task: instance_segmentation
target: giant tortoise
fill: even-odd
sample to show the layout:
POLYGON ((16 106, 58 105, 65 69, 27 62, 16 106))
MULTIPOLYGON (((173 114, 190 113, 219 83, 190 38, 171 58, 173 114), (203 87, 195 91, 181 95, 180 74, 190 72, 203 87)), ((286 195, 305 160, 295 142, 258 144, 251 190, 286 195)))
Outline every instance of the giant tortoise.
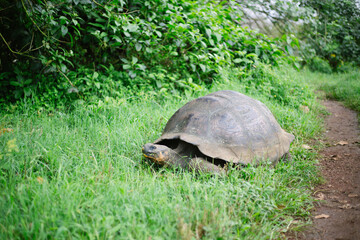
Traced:
POLYGON ((239 165, 256 164, 262 161, 270 161, 275 164, 279 159, 288 158, 290 145, 295 137, 282 129, 268 108, 259 101, 237 92, 226 90, 212 93, 189 102, 179 109, 168 121, 161 137, 154 142, 145 144, 142 149, 144 156, 157 164, 201 172, 220 173, 225 173, 224 167, 229 163, 239 165))

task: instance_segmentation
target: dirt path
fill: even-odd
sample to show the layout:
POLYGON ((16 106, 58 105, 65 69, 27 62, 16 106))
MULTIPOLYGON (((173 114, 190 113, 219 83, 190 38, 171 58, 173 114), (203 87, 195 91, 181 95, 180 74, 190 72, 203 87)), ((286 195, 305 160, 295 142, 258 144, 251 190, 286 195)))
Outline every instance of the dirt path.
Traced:
POLYGON ((323 200, 321 203, 316 203, 312 218, 314 224, 308 228, 305 232, 297 233, 296 239, 351 240, 360 240, 360 137, 360 131, 356 112, 348 109, 338 102, 326 100, 323 103, 331 114, 326 118, 326 127, 325 140, 326 148, 321 152, 322 158, 320 163, 323 175, 326 182, 316 188, 314 194, 315 198, 323 200))

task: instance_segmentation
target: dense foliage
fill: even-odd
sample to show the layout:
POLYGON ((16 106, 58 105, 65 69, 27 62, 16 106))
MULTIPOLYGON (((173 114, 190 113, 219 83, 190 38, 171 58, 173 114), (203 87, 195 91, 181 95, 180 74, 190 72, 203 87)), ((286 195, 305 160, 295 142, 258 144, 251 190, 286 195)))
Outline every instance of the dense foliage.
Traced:
POLYGON ((359 66, 360 62, 360 2, 351 0, 329 0, 323 1, 307 0, 300 1, 303 6, 316 10, 316 14, 314 18, 315 21, 308 21, 308 23, 304 25, 305 34, 303 36, 306 40, 316 51, 317 55, 327 59, 333 69, 340 68, 343 62, 356 62, 359 66))
POLYGON ((298 53, 309 66, 319 59, 312 60, 316 57, 326 60, 335 71, 343 71, 343 66, 345 62, 352 62, 360 66, 360 2, 352 0, 325 0, 321 1, 313 0, 296 0, 284 1, 278 0, 274 1, 266 0, 257 0, 253 1, 238 1, 244 11, 252 10, 255 17, 249 20, 255 22, 260 20, 261 26, 259 25, 260 29, 267 34, 272 35, 277 35, 293 33, 301 40, 301 48, 298 53))
MULTIPOLYGON (((275 65, 286 56, 277 42, 262 34, 240 27, 241 15, 233 1, 194 1, 184 0, 180 1, 166 0, 133 1, 117 0, 112 1, 68 0, 38 1, 22 0, 14 3, 10 1, 2 1, 4 14, 12 17, 3 19, 4 26, 1 37, 6 44, 1 47, 2 72, 1 95, 7 94, 6 101, 20 99, 24 97, 35 99, 46 104, 46 101, 55 102, 61 99, 82 98, 112 96, 119 96, 124 86, 136 92, 157 89, 169 91, 183 91, 188 88, 193 88, 200 84, 210 84, 215 76, 222 68, 233 66, 245 71, 252 68, 259 61, 275 65), (44 100, 38 99, 45 94, 44 100)), ((293 45, 298 43, 284 38, 286 43, 293 45)))

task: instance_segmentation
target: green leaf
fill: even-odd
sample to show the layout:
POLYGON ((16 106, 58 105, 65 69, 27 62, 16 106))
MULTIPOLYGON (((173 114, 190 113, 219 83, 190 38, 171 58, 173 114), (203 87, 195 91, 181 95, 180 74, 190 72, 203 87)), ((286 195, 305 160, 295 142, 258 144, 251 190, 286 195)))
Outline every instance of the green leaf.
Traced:
POLYGON ((113 40, 114 40, 118 43, 122 43, 122 42, 121 38, 115 35, 112 36, 113 40))
POLYGON ((27 85, 31 83, 32 81, 32 79, 27 79, 24 83, 24 85, 27 85))
POLYGON ((132 65, 136 64, 138 62, 138 58, 137 58, 133 56, 132 59, 132 65))
POLYGON ((143 64, 138 64, 138 69, 142 71, 145 71, 146 70, 146 66, 143 64))
POLYGON ((60 16, 59 19, 60 19, 60 23, 61 25, 66 24, 68 23, 68 19, 64 16, 60 16))
POLYGON ((101 32, 100 37, 103 38, 107 37, 107 33, 105 32, 101 32))
POLYGON ((129 76, 132 78, 134 78, 138 75, 133 71, 129 71, 129 76))
POLYGON ((292 47, 296 47, 300 48, 300 44, 298 39, 295 37, 292 38, 293 42, 292 40, 291 45, 292 47))
POLYGON ((300 70, 301 65, 296 61, 295 62, 294 60, 293 65, 297 70, 300 70))
POLYGON ((200 45, 201 43, 202 47, 207 48, 208 47, 206 43, 204 41, 200 41, 200 45))
POLYGON ((119 27, 121 24, 121 22, 117 20, 114 21, 114 22, 117 27, 119 27))
POLYGON ((25 88, 24 89, 25 96, 30 96, 31 92, 31 88, 27 88, 29 87, 25 88))
POLYGON ((291 46, 285 46, 285 48, 289 55, 293 55, 293 50, 291 46))
POLYGON ((222 39, 222 35, 218 33, 215 33, 215 35, 217 39, 217 40, 219 43, 222 39))
POLYGON ((205 30, 207 36, 210 37, 211 37, 211 33, 212 33, 211 29, 207 28, 205 30))
POLYGON ((65 73, 67 69, 66 65, 65 64, 61 64, 60 66, 61 72, 65 73))
POLYGON ((99 28, 104 29, 105 28, 103 24, 96 23, 90 22, 88 24, 99 28))
POLYGON ((130 24, 125 27, 129 32, 136 32, 138 29, 138 25, 136 24, 130 24))
POLYGON ((256 46, 255 49, 255 54, 258 56, 260 56, 260 50, 258 46, 256 46))
POLYGON ((132 66, 128 64, 124 64, 123 67, 124 70, 130 69, 131 67, 132 66))
POLYGON ((65 36, 68 32, 68 28, 66 26, 62 25, 61 28, 61 32, 62 36, 65 36))
POLYGON ((160 39, 162 37, 162 33, 158 31, 155 31, 155 32, 158 36, 160 39))
POLYGON ((157 88, 161 88, 162 87, 162 83, 160 81, 156 80, 156 83, 155 81, 157 88))
POLYGON ((11 81, 10 84, 14 86, 21 86, 21 84, 20 83, 15 81, 11 81))
POLYGON ((99 75, 97 72, 94 72, 92 78, 93 79, 97 79, 99 75))
POLYGON ((142 49, 142 45, 138 43, 135 44, 136 51, 138 51, 138 52, 142 49))
POLYGON ((254 57, 256 60, 258 57, 258 55, 254 53, 249 53, 251 54, 247 54, 246 57, 247 58, 254 57))

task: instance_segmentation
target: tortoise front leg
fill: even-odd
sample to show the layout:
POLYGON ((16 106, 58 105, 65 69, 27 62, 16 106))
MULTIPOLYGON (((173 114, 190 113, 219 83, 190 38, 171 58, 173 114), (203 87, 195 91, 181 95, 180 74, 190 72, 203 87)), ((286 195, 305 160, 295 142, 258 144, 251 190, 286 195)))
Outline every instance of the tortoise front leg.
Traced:
POLYGON ((280 159, 280 161, 287 162, 291 162, 293 160, 291 154, 288 152, 284 154, 280 159))
POLYGON ((222 168, 202 158, 191 158, 189 162, 189 169, 191 170, 195 170, 196 172, 203 173, 213 173, 215 174, 226 175, 226 171, 222 168))

